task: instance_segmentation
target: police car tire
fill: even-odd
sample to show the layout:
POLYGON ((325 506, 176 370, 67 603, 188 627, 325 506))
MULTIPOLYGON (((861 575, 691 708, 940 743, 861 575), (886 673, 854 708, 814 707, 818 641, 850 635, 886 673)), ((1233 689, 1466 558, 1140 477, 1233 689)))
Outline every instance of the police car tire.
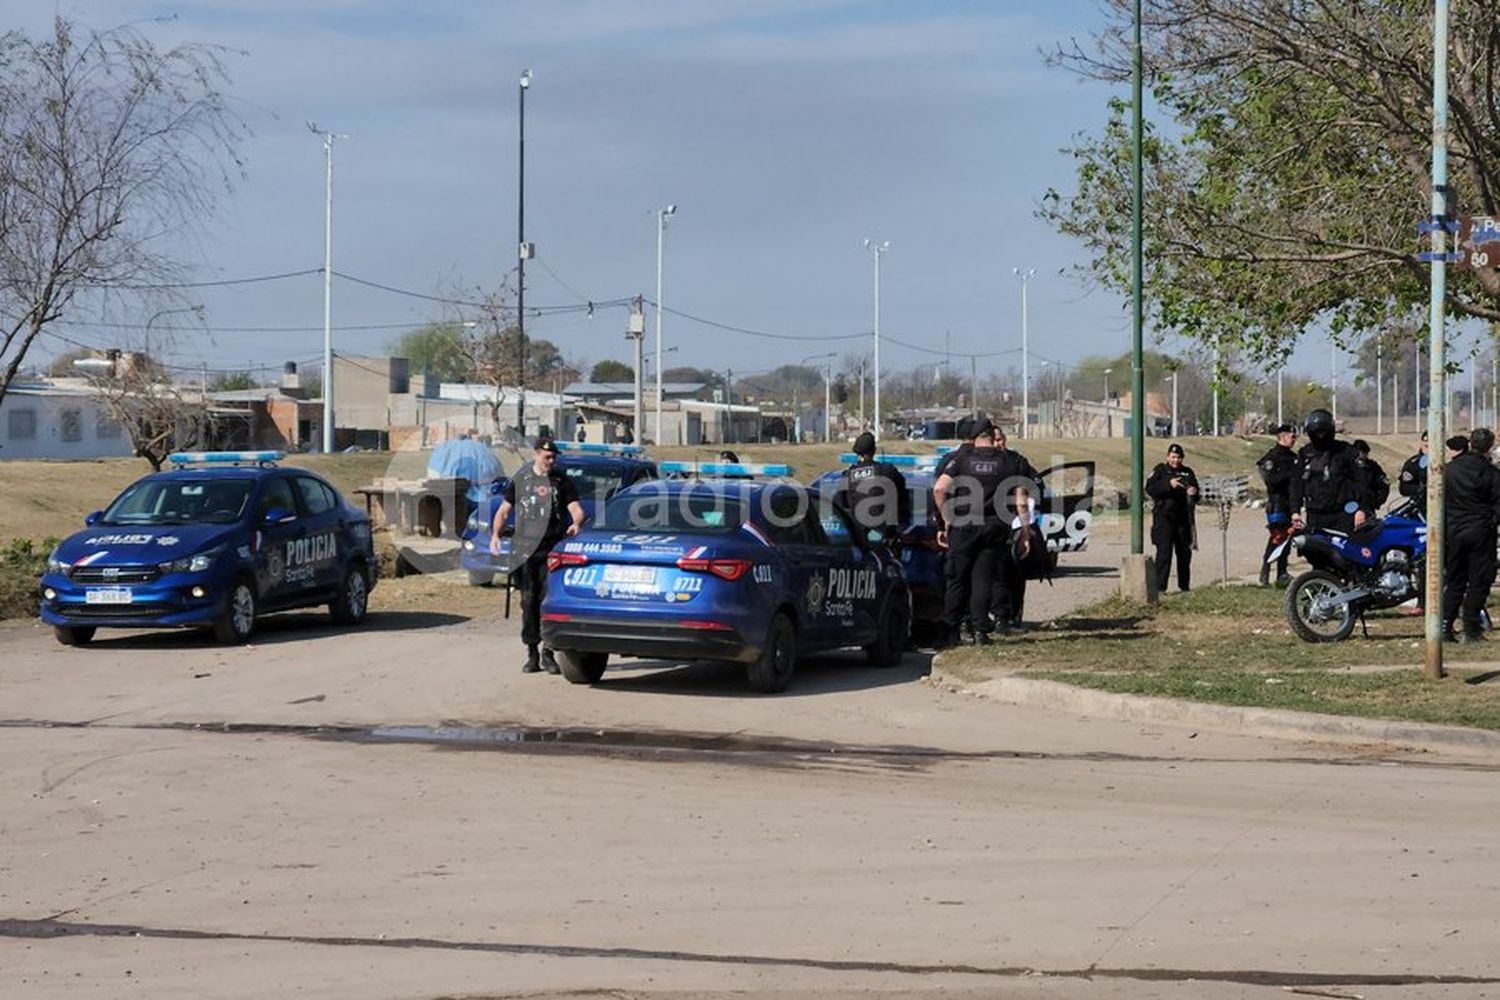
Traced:
POLYGON ((1295 578, 1285 592, 1285 613, 1287 621, 1299 638, 1311 643, 1325 643, 1342 641, 1348 638, 1354 628, 1356 616, 1351 610, 1346 610, 1345 616, 1338 629, 1331 633, 1319 632, 1303 620, 1299 611, 1298 598, 1310 584, 1330 585, 1337 590, 1344 590, 1344 585, 1335 574, 1315 569, 1306 572, 1295 578))
POLYGON ((589 652, 560 650, 555 652, 559 667, 565 679, 574 684, 595 684, 601 679, 607 666, 608 654, 603 652, 589 652))
POLYGON ((495 574, 487 572, 472 570, 468 570, 468 585, 480 587, 492 585, 495 574))
POLYGON ((90 642, 96 633, 96 626, 54 626, 54 633, 57 641, 61 644, 67 646, 81 646, 90 642))
POLYGON ((351 565, 346 570, 333 602, 329 606, 330 614, 335 623, 342 625, 356 625, 363 621, 368 609, 369 591, 367 578, 363 567, 359 565, 351 565))
POLYGON ((216 640, 223 644, 230 645, 242 644, 248 641, 253 630, 258 609, 254 586, 247 579, 238 579, 233 584, 224 610, 212 626, 216 640), (249 606, 248 627, 236 612, 236 607, 243 595, 248 595, 249 606))
POLYGON ((786 615, 777 613, 770 622, 759 658, 747 666, 747 678, 751 687, 761 693, 778 693, 784 691, 791 681, 796 665, 796 631, 786 615))
POLYGON ((875 641, 864 647, 868 664, 873 667, 884 668, 900 666, 910 639, 909 613, 904 593, 893 593, 888 600, 887 614, 880 621, 880 632, 875 641))

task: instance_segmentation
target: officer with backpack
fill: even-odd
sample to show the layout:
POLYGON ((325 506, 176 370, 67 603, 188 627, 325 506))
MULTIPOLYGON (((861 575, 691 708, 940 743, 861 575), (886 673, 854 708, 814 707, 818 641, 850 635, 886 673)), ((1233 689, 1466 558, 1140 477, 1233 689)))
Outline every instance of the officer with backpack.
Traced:
POLYGON ((843 504, 867 538, 874 536, 889 545, 899 539, 900 527, 910 519, 910 501, 904 478, 894 465, 875 460, 877 446, 873 434, 864 431, 856 439, 852 447, 857 460, 844 471, 841 490, 843 504))
POLYGON ((1371 457, 1369 444, 1364 439, 1355 439, 1353 446, 1363 460, 1362 492, 1361 503, 1367 514, 1367 518, 1372 518, 1385 503, 1390 493, 1390 484, 1386 473, 1376 460, 1371 457))

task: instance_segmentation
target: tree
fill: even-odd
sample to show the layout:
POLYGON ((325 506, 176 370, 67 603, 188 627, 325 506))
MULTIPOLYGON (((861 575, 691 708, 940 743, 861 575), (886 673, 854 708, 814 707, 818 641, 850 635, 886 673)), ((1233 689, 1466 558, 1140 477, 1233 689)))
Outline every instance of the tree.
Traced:
POLYGON ((590 380, 596 383, 620 383, 624 382, 633 383, 635 376, 634 369, 630 366, 615 360, 602 360, 594 364, 591 372, 590 380))
POLYGON ((0 401, 45 326, 63 316, 80 292, 165 283, 183 270, 161 243, 207 218, 217 189, 228 186, 238 165, 234 150, 243 132, 219 86, 228 81, 216 48, 185 44, 161 51, 133 26, 92 33, 59 16, 49 38, 33 39, 16 30, 0 36, 0 317, 0 401))
MULTIPOLYGON (((520 403, 515 391, 522 387, 520 360, 520 332, 513 322, 513 311, 506 298, 507 288, 503 286, 497 290, 476 293, 481 318, 461 324, 465 334, 462 342, 466 380, 489 386, 492 392, 486 401, 495 433, 504 435, 511 425, 507 421, 507 402, 520 403)), ((548 340, 527 336, 524 387, 535 389, 554 382, 560 385, 577 380, 580 373, 566 362, 556 345, 548 340)))
MULTIPOLYGON (((1147 0, 1144 11, 1145 61, 1156 105, 1171 121, 1148 129, 1145 210, 1147 299, 1157 325, 1210 343, 1245 344, 1256 358, 1284 357, 1303 329, 1324 323, 1340 339, 1383 328, 1428 298, 1429 267, 1415 255, 1427 247, 1414 225, 1430 212, 1431 5, 1395 0, 1364 0, 1335 4, 1294 0, 1147 0)), ((1500 208, 1500 109, 1494 102, 1493 70, 1500 57, 1500 10, 1493 4, 1456 4, 1452 14, 1450 114, 1452 182, 1461 196, 1448 210, 1489 214, 1500 208)), ((1121 292, 1130 288, 1130 132, 1126 102, 1112 99, 1102 134, 1082 137, 1069 151, 1078 162, 1076 191, 1047 191, 1039 213, 1089 250, 1085 273, 1121 292)), ((1056 61, 1090 77, 1121 82, 1131 75, 1131 0, 1105 0, 1112 21, 1090 50, 1076 43, 1053 54, 1056 61)), ((1500 271, 1453 268, 1447 286, 1449 309, 1470 316, 1500 319, 1500 271)))
POLYGON ((390 344, 389 349, 393 356, 408 358, 413 374, 430 373, 443 382, 463 382, 469 374, 467 354, 464 343, 465 330, 461 322, 434 322, 407 332, 390 344))
POLYGON ((129 437, 136 455, 146 459, 155 471, 160 470, 168 455, 174 451, 208 445, 213 423, 205 401, 196 391, 188 393, 165 376, 160 365, 146 354, 132 353, 121 356, 110 372, 89 377, 99 398, 115 421, 121 424, 129 437))
POLYGON ((247 390, 257 388, 258 384, 255 378, 247 371, 240 372, 226 372, 218 374, 215 378, 210 381, 208 388, 212 391, 222 392, 247 390))

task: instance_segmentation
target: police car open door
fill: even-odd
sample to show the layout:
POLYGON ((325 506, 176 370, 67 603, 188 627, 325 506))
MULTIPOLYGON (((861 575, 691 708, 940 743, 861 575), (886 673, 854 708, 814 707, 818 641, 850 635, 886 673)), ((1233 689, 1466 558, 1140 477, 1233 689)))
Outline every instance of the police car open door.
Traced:
POLYGON ((1091 525, 1095 475, 1095 462, 1079 461, 1058 464, 1040 472, 1044 493, 1038 509, 1039 525, 1051 554, 1083 551, 1088 543, 1091 525))

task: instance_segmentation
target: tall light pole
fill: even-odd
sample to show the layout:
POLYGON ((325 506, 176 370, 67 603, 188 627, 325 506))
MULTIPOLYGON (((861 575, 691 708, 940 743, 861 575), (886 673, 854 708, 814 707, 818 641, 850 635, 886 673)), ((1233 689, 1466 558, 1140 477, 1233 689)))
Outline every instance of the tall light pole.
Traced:
POLYGON ((1284 423, 1283 406, 1283 387, 1284 363, 1277 369, 1277 425, 1281 427, 1284 423))
POLYGON ((880 439, 882 418, 881 403, 880 330, 880 309, 881 303, 880 286, 881 262, 882 256, 889 250, 890 242, 865 239, 863 244, 866 249, 872 252, 874 259, 874 326, 873 330, 874 346, 873 360, 874 392, 873 404, 874 408, 873 434, 877 441, 880 439))
POLYGON ((532 80, 532 73, 528 68, 521 72, 518 82, 519 113, 518 118, 518 259, 517 306, 518 362, 517 432, 524 438, 526 428, 525 421, 525 401, 527 348, 524 327, 524 262, 533 255, 534 249, 526 243, 524 229, 524 182, 525 162, 524 151, 525 119, 525 97, 532 80))
POLYGON ((1219 409, 1220 395, 1220 384, 1221 352, 1217 342, 1214 351, 1214 358, 1212 392, 1212 417, 1213 425, 1212 436, 1219 437, 1220 415, 1219 409))
MULTIPOLYGON (((795 377, 793 383, 794 394, 793 421, 796 445, 801 443, 800 413, 797 406, 797 379, 795 377)), ((837 357, 836 352, 827 352, 806 357, 801 360, 798 367, 805 367, 808 361, 831 359, 837 357)), ((827 410, 830 394, 829 379, 826 366, 824 371, 825 391, 825 442, 827 439, 827 410)))
POLYGON ((322 136, 325 150, 325 263, 323 271, 324 285, 323 419, 323 451, 330 454, 335 449, 333 358, 331 324, 333 159, 334 140, 349 136, 321 129, 314 121, 308 121, 307 126, 312 133, 322 136))
POLYGON ((1106 421, 1106 437, 1112 437, 1112 411, 1110 405, 1109 382, 1109 376, 1112 372, 1112 368, 1106 367, 1103 371, 1104 384, 1103 401, 1105 409, 1106 421))
POLYGON ((663 392, 662 366, 663 282, 663 262, 664 238, 667 217, 676 213, 677 208, 676 204, 669 204, 657 211, 658 221, 656 303, 656 363, 654 437, 654 443, 660 447, 662 434, 663 392))
POLYGON ((1383 434, 1383 351, 1381 341, 1377 334, 1376 341, 1376 362, 1377 366, 1376 381, 1376 401, 1377 421, 1376 434, 1383 434))
POLYGON ((1013 273, 1021 278, 1022 300, 1022 399, 1020 429, 1020 437, 1024 439, 1028 438, 1029 408, 1029 342, 1028 319, 1028 288, 1029 280, 1035 273, 1035 268, 1023 269, 1018 267, 1013 269, 1013 273))
POLYGON ((1171 372, 1172 387, 1171 394, 1171 436, 1176 437, 1180 436, 1180 431, 1178 423, 1178 372, 1175 367, 1171 372))
POLYGON ((1338 418, 1338 385, 1337 378, 1338 346, 1336 341, 1331 341, 1330 382, 1331 404, 1331 413, 1336 426, 1338 418))

